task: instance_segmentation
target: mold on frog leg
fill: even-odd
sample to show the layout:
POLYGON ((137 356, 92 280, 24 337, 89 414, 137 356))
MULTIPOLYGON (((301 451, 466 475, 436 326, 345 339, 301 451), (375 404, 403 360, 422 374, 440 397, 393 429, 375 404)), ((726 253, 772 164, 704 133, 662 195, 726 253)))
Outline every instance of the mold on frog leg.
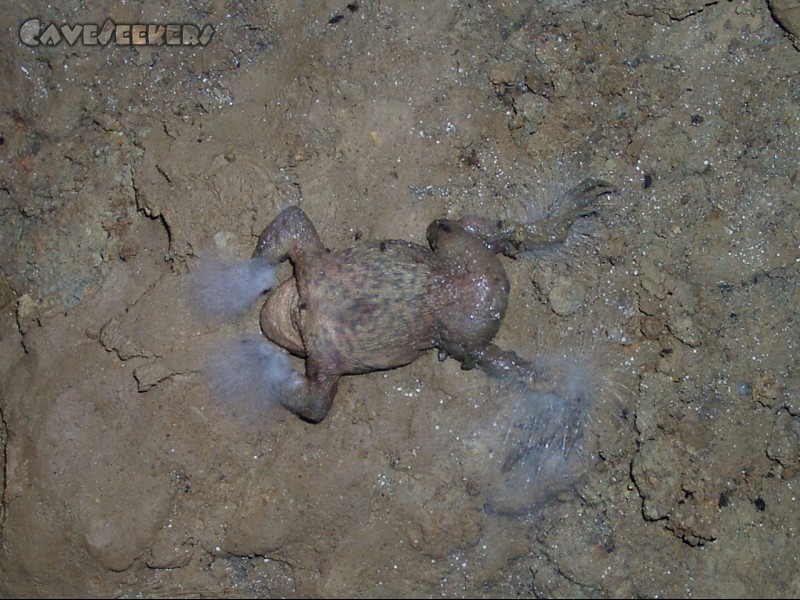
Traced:
POLYGON ((530 224, 524 224, 508 220, 485 219, 472 217, 463 219, 463 228, 482 240, 487 248, 495 254, 502 254, 510 258, 517 258, 522 254, 529 251, 559 244, 564 242, 568 236, 571 226, 578 217, 583 215, 569 213, 530 224))
POLYGON ((571 227, 578 218, 596 213, 600 207, 598 201, 602 196, 615 192, 615 188, 607 182, 591 178, 584 180, 566 192, 558 204, 566 209, 551 217, 537 222, 529 227, 525 238, 521 242, 519 250, 523 251, 553 244, 559 244, 564 242, 568 236, 571 227))
POLYGON ((537 352, 533 359, 527 360, 496 347, 487 349, 487 355, 481 365, 501 385, 497 410, 493 411, 491 429, 481 422, 481 435, 488 436, 487 440, 497 440, 499 467, 495 479, 486 483, 486 504, 498 513, 512 515, 529 514, 557 495, 571 488, 597 466, 600 454, 599 437, 588 434, 594 423, 603 428, 613 427, 615 418, 621 419, 615 424, 623 428, 622 417, 613 417, 622 411, 612 396, 618 395, 605 386, 610 382, 605 374, 598 372, 593 357, 574 348, 563 348, 555 351, 548 345, 546 352, 537 352))
POLYGON ((260 236, 253 254, 253 258, 264 257, 273 265, 288 259, 294 262, 298 254, 304 252, 323 252, 324 248, 313 224, 304 211, 296 206, 290 206, 280 212, 264 230, 260 236))
POLYGON ((594 391, 593 375, 579 363, 565 356, 551 357, 538 357, 533 360, 524 359, 513 351, 503 349, 494 344, 488 344, 477 360, 477 365, 490 376, 508 384, 519 386, 520 390, 542 394, 551 394, 577 402, 591 396, 594 391))
POLYGON ((582 181, 570 189, 553 204, 560 208, 552 216, 527 223, 522 223, 511 220, 493 219, 474 217, 465 217, 458 223, 466 231, 481 239, 492 252, 501 253, 511 258, 517 258, 520 254, 545 247, 563 243, 568 237, 571 227, 578 218, 595 213, 599 209, 598 198, 617 191, 612 185, 602 180, 590 178, 582 181))
POLYGON ((189 306, 206 319, 228 321, 243 315, 262 294, 273 287, 276 282, 275 268, 264 258, 255 258, 244 261, 227 260, 208 255, 201 255, 196 268, 187 281, 186 294, 189 306))
POLYGON ((312 360, 308 358, 306 375, 299 384, 281 398, 279 402, 283 407, 305 420, 314 423, 320 422, 327 416, 338 388, 339 375, 321 374, 312 360))
POLYGON ((276 406, 280 399, 297 388, 302 380, 302 376, 294 370, 288 356, 276 346, 260 336, 251 336, 229 342, 209 358, 204 370, 209 388, 215 398, 234 412, 250 420, 264 417, 271 408, 276 406))
POLYGON ((512 380, 531 388, 536 388, 542 377, 542 370, 530 361, 524 359, 514 352, 509 350, 505 350, 492 343, 487 345, 483 351, 474 357, 475 365, 479 367, 490 376, 506 381, 512 380))
MULTIPOLYGON (((603 180, 591 178, 587 178, 568 190, 564 195, 562 203, 575 205, 575 210, 580 211, 592 206, 597 199, 604 195, 616 192, 616 188, 611 184, 603 180)), ((583 216, 579 214, 576 216, 583 216)))

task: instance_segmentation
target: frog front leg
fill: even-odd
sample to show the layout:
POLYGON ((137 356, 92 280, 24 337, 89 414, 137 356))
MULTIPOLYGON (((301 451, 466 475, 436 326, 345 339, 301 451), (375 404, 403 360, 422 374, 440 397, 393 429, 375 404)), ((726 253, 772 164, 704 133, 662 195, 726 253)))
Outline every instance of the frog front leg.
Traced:
POLYGON ((491 342, 479 353, 471 357, 473 366, 477 366, 490 376, 506 381, 514 381, 533 389, 540 381, 543 374, 541 369, 532 362, 521 357, 513 351, 503 349, 491 342))
POLYGON ((515 258, 525 252, 539 248, 559 244, 565 241, 574 222, 580 217, 592 214, 596 209, 596 201, 599 197, 616 191, 613 186, 605 181, 594 179, 586 179, 566 192, 561 203, 570 208, 564 212, 552 217, 531 223, 520 223, 512 221, 472 217, 463 218, 460 223, 464 229, 480 238, 491 251, 515 258))

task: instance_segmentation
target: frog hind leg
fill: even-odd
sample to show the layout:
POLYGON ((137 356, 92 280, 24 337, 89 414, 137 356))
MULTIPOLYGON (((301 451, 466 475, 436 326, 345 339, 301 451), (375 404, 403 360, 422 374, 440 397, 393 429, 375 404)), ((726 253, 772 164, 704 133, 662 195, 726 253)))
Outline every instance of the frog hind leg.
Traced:
POLYGON ((338 388, 339 375, 323 374, 311 358, 307 359, 306 376, 299 378, 295 386, 279 399, 279 403, 285 408, 308 422, 317 423, 323 420, 329 412, 338 388))
POLYGON ((264 258, 271 264, 276 265, 281 262, 288 259, 294 264, 300 254, 306 252, 319 252, 324 251, 324 247, 312 222, 305 212, 297 206, 289 206, 279 213, 260 235, 253 254, 253 258, 264 258))

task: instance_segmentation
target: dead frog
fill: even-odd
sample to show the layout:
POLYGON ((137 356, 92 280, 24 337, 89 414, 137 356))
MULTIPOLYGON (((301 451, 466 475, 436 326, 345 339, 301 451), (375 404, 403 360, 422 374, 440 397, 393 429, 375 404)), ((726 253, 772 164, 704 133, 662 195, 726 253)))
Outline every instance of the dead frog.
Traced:
POLYGON ((436 348, 442 361, 447 355, 461 362, 464 370, 478 366, 491 374, 501 374, 521 368, 522 359, 491 344, 505 314, 510 286, 498 253, 513 257, 532 248, 563 242, 575 218, 594 212, 592 200, 613 190, 603 181, 586 180, 567 193, 568 213, 527 226, 509 222, 482 219, 436 220, 426 229, 430 248, 399 240, 372 241, 344 250, 327 251, 307 215, 295 205, 285 209, 263 230, 253 256, 275 265, 288 259, 293 265, 295 275, 268 293, 259 321, 266 338, 306 361, 306 375, 278 400, 284 407, 310 422, 319 422, 328 414, 341 376, 394 368, 411 363, 427 350, 436 348))

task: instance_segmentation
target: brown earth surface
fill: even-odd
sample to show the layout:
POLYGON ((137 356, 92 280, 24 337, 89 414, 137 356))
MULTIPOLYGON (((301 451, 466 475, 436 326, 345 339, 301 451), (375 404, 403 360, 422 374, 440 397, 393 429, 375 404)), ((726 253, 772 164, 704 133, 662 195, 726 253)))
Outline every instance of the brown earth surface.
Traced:
POLYGON ((2 474, 0 594, 5 597, 799 597, 800 378, 798 374, 800 222, 800 63, 797 2, 674 0, 610 2, 271 2, 46 2, 35 0, 5 7, 0 38, 0 417, 2 474), (186 284, 202 250, 245 259, 262 229, 283 207, 297 203, 312 217, 325 244, 339 249, 367 239, 396 238, 422 243, 431 219, 468 215, 527 220, 565 187, 588 175, 611 181, 619 190, 561 252, 504 262, 512 284, 509 310, 497 342, 525 356, 577 358, 562 385, 589 385, 592 400, 578 464, 552 456, 550 477, 522 459, 520 401, 499 383, 430 352, 408 367, 344 379, 329 417, 316 426, 276 409, 248 415, 210 396, 202 366, 228 339, 259 332, 257 310, 231 324, 203 322, 186 306, 186 284), (215 33, 206 46, 24 45, 19 28, 34 16, 45 23, 210 23, 215 33))

